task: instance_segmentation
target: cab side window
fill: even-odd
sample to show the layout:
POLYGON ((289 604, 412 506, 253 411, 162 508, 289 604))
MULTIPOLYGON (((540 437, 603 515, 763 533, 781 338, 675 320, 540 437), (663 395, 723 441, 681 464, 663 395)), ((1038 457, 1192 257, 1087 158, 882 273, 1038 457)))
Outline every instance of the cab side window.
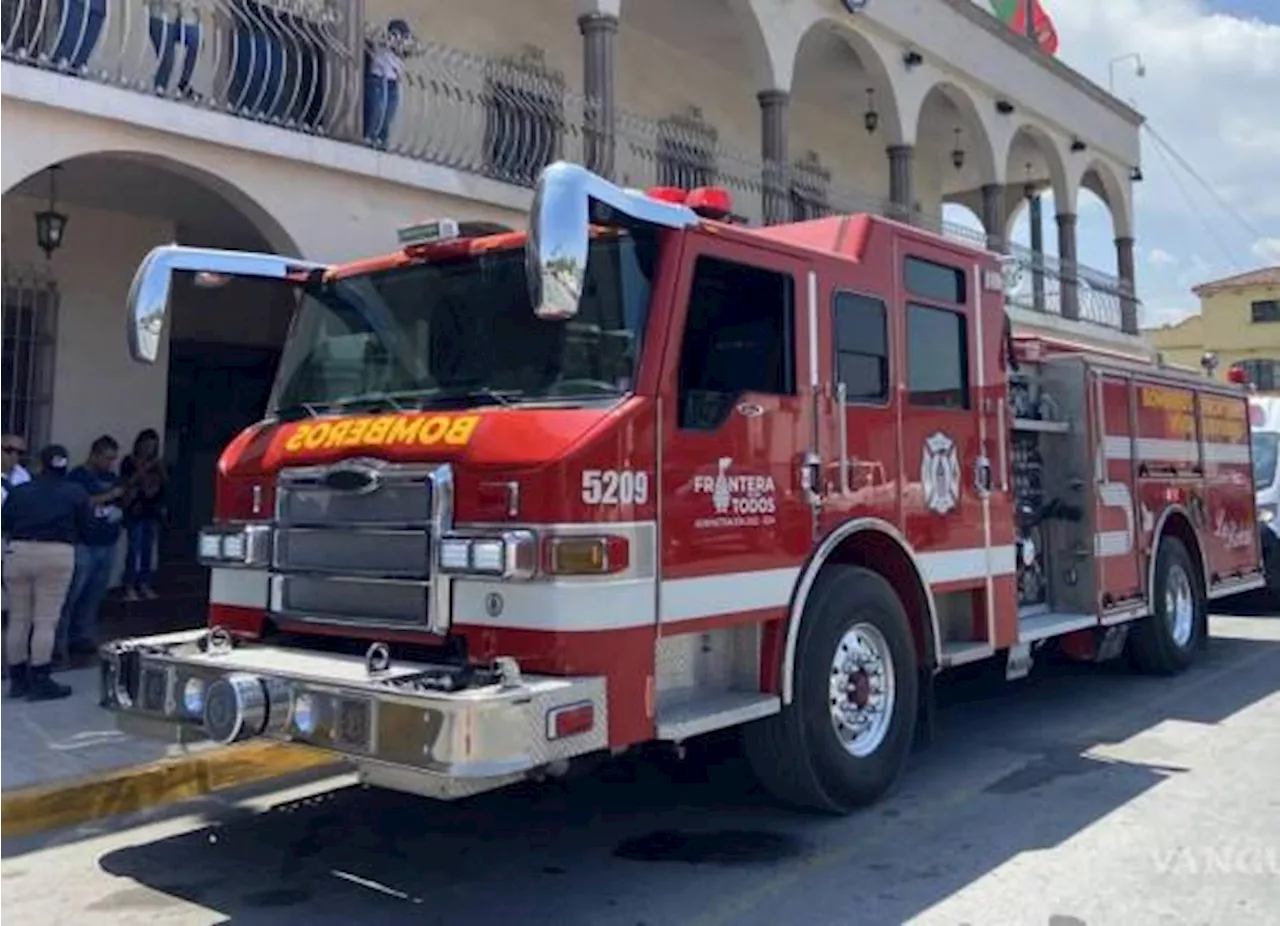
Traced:
POLYGON ((796 390, 794 362, 794 283, 790 275, 718 259, 700 256, 695 267, 678 374, 679 428, 712 431, 723 423, 742 394, 750 392, 774 395, 794 395, 796 390))
POLYGON ((884 404, 889 398, 889 360, 886 307, 880 299, 850 292, 840 292, 835 295, 833 306, 833 327, 835 335, 835 360, 837 381, 845 384, 847 401, 856 404, 884 404))
POLYGON ((913 406, 961 410, 970 408, 966 318, 956 311, 909 303, 907 309, 909 401, 913 406))

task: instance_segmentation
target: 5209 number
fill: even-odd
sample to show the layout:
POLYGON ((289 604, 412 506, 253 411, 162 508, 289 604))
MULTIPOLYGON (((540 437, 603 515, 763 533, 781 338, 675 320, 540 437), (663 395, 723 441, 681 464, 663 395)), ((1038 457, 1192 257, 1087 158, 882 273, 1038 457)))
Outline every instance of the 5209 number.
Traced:
POLYGON ((584 470, 582 474, 582 500, 584 504, 593 506, 616 505, 644 505, 649 499, 649 473, 642 471, 620 470, 584 470))

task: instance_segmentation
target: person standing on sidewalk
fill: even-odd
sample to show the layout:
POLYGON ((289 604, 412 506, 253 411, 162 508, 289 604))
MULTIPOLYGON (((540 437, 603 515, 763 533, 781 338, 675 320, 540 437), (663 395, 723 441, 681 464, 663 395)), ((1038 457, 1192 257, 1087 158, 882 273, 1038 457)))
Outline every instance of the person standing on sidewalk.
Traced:
POLYGON ((110 583, 123 517, 122 502, 125 492, 114 470, 118 454, 118 443, 110 435, 104 435, 93 441, 90 454, 85 463, 71 471, 68 478, 82 486, 89 493, 93 516, 91 523, 76 547, 74 573, 64 609, 60 643, 65 643, 68 653, 89 654, 96 652, 98 613, 110 583))
MULTIPOLYGON (((2 441, 3 456, 2 461, 2 474, 0 494, 0 506, 6 498, 11 488, 30 481, 31 475, 23 465, 22 460, 27 451, 25 439, 18 434, 4 433, 2 441)), ((3 561, 0 557, 0 613, 3 617, 3 625, 7 630, 9 617, 8 594, 3 582, 3 561)), ((3 663, 5 677, 8 677, 8 662, 7 657, 3 663)))
POLYGON ((148 428, 137 434, 132 453, 121 462, 120 477, 127 491, 124 509, 124 523, 127 540, 126 564, 123 579, 126 600, 135 601, 140 597, 154 599, 156 595, 151 585, 152 559, 164 513, 165 492, 167 477, 163 461, 159 454, 159 436, 155 430, 148 428))
POLYGON ((0 497, 0 505, 11 489, 30 480, 31 476, 21 462, 27 451, 25 439, 16 434, 4 433, 2 441, 3 459, 2 457, 3 493, 0 497))
POLYGON ((51 666, 62 606, 75 568, 75 546, 92 521, 89 496, 83 487, 67 479, 67 450, 59 445, 48 445, 41 453, 41 471, 36 478, 12 489, 4 500, 2 514, 6 580, 11 598, 10 623, 6 633, 5 646, 11 674, 10 697, 23 697, 31 701, 53 700, 69 696, 71 689, 52 680, 51 666))

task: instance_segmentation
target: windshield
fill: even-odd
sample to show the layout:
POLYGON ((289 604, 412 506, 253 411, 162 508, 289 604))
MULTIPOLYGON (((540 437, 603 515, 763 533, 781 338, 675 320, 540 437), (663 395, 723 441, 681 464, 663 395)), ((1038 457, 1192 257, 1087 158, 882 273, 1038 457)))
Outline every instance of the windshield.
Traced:
POLYGON ((1273 432, 1256 432, 1252 434, 1253 475, 1255 489, 1263 489, 1271 487, 1275 480, 1278 457, 1280 453, 1280 434, 1273 432))
POLYGON ((305 291, 283 353, 271 404, 272 413, 286 419, 347 407, 421 408, 455 402, 464 405, 615 398, 632 391, 646 322, 656 254, 656 238, 640 232, 592 240, 579 314, 568 321, 544 321, 534 315, 526 284, 524 248, 513 248, 341 278, 305 291))

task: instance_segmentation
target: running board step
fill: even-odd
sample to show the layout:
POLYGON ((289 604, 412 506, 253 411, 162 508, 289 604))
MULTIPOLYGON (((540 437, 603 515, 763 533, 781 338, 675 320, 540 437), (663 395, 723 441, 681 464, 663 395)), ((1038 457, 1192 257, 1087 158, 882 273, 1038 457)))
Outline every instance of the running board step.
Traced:
POLYGON ((977 662, 991 657, 995 651, 991 645, 983 641, 952 641, 944 643, 941 649, 940 663, 942 668, 952 668, 970 663, 977 662))
POLYGON ((678 742, 700 735, 776 714, 781 710, 781 700, 778 695, 755 692, 721 692, 675 705, 661 711, 656 727, 658 740, 678 742))
POLYGON ((1025 643, 1037 641, 1092 627, 1098 626, 1099 620, 1096 615, 1080 613, 1046 612, 1021 618, 1019 622, 1019 642, 1025 643))

